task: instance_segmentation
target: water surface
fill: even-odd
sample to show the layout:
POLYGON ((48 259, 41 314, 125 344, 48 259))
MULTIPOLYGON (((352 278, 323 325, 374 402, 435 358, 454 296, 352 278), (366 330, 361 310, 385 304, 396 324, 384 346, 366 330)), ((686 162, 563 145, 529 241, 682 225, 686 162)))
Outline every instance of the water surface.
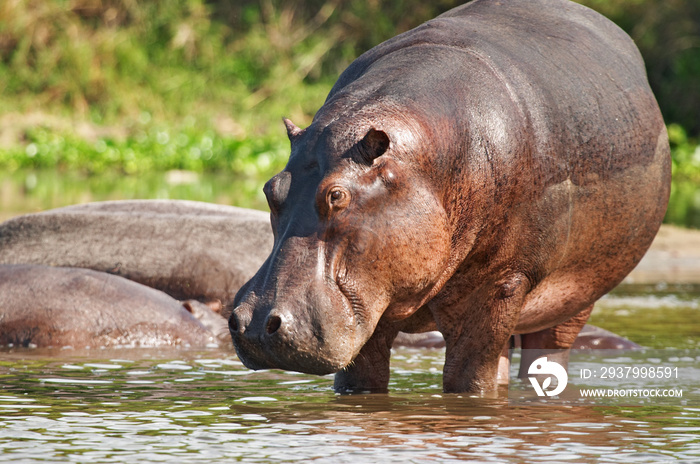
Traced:
MULTIPOLYGON (((669 405, 640 400, 605 404, 582 404, 574 400, 555 405, 537 402, 514 403, 505 387, 488 399, 441 393, 444 350, 398 348, 393 352, 390 394, 339 396, 332 392, 332 376, 320 377, 281 371, 250 371, 241 364, 232 351, 95 350, 90 351, 5 349, 0 354, 0 462, 301 462, 355 463, 360 462, 579 462, 625 463, 700 462, 700 357, 697 350, 699 325, 697 294, 645 295, 620 293, 604 298, 596 314, 600 321, 627 321, 630 337, 639 333, 638 343, 650 339, 652 348, 683 348, 681 357, 696 377, 679 379, 676 385, 684 389, 683 399, 669 405), (663 313, 669 318, 688 317, 682 330, 667 335, 667 327, 657 323, 663 313), (650 320, 639 316, 651 311, 650 320)), ((621 359, 614 354, 584 359, 590 368, 621 359)), ((658 362, 654 349, 639 353, 635 362, 658 362)), ((527 386, 516 379, 516 390, 527 386)))

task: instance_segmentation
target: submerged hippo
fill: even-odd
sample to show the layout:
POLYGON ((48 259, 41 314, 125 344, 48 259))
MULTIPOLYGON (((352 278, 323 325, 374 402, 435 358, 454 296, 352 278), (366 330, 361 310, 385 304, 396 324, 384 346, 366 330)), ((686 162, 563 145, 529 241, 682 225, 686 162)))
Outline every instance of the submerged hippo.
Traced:
POLYGON ((580 349, 633 350, 637 350, 643 347, 627 339, 609 331, 589 324, 586 324, 579 333, 571 348, 574 349, 580 349))
POLYGON ((523 348, 569 349, 598 299, 618 284, 640 260, 656 233, 666 210, 670 183, 670 157, 665 125, 647 81, 641 56, 629 37, 614 24, 592 10, 566 0, 475 0, 375 47, 361 56, 342 74, 309 127, 303 130, 285 119, 292 149, 287 167, 265 185, 275 236, 273 251, 257 273, 237 294, 229 325, 238 356, 250 369, 279 368, 318 374, 336 373, 335 386, 338 391, 385 391, 389 381, 389 349, 398 331, 440 330, 446 341, 443 387, 446 392, 487 392, 496 389, 499 358, 512 334, 522 334, 523 348))
POLYGON ((72 347, 76 348, 114 346, 138 346, 142 347, 175 346, 205 347, 230 342, 225 320, 202 303, 195 301, 180 302, 162 292, 114 275, 85 269, 27 265, 0 265, 0 346, 72 347))
MULTIPOLYGON (((634 350, 641 349, 641 346, 621 336, 609 331, 589 324, 585 324, 578 334, 571 348, 580 350, 597 349, 634 350)), ((440 332, 436 331, 419 333, 408 333, 400 332, 394 340, 392 347, 398 346, 412 348, 441 348, 445 347, 445 342, 440 332)), ((513 347, 521 347, 521 341, 519 336, 512 341, 513 347)))
POLYGON ((112 273, 163 291, 177 299, 196 299, 209 302, 219 300, 224 305, 231 302, 239 288, 252 276, 270 252, 273 240, 267 213, 235 207, 180 200, 135 200, 100 202, 66 207, 17 217, 0 224, 0 263, 11 264, 25 263, 87 268, 112 273))

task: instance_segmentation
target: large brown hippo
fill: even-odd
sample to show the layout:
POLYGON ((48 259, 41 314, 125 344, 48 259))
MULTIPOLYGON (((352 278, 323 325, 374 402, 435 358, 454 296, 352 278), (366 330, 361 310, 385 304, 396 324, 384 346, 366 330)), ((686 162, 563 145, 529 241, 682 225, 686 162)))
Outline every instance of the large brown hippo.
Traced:
POLYGON ((342 74, 309 127, 303 130, 286 120, 292 151, 286 168, 265 185, 275 237, 272 253, 257 273, 237 294, 229 326, 239 358, 250 368, 279 368, 319 374, 336 373, 335 386, 338 391, 385 391, 388 386, 390 345, 399 331, 439 330, 447 340, 443 384, 445 392, 487 392, 496 389, 499 358, 512 334, 522 334, 523 348, 568 349, 587 320, 595 301, 618 284, 642 257, 657 231, 666 210, 670 181, 670 157, 665 125, 647 81, 641 56, 630 38, 614 24, 593 11, 567 0, 475 0, 375 47, 361 56, 342 74))
POLYGON ((210 302, 220 300, 224 305, 231 302, 239 288, 254 274, 270 252, 273 240, 268 214, 258 211, 228 206, 178 200, 134 200, 100 202, 77 205, 17 217, 0 224, 0 263, 11 264, 25 263, 87 268, 119 275, 151 287, 159 289, 180 300, 193 299, 210 302))
POLYGON ((120 277, 87 269, 56 267, 36 265, 0 265, 0 346, 72 347, 76 349, 90 347, 135 346, 142 347, 175 346, 203 347, 223 345, 225 341, 230 342, 225 320, 202 303, 195 301, 180 302, 162 292, 120 277))

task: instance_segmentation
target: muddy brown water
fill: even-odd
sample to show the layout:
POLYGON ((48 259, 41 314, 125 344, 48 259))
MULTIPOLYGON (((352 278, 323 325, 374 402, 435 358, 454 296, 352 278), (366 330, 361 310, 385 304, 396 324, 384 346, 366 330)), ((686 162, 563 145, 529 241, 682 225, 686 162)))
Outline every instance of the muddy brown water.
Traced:
POLYGON ((638 353, 583 353, 573 359, 569 371, 571 378, 583 367, 596 370, 608 366, 681 366, 681 376, 666 385, 683 391, 683 397, 663 400, 630 398, 622 400, 584 402, 574 399, 554 403, 518 400, 529 384, 516 380, 489 398, 441 393, 443 350, 402 348, 393 352, 390 394, 341 396, 332 393, 333 378, 278 371, 249 371, 230 350, 184 351, 124 349, 80 351, 3 348, 0 354, 0 462, 24 463, 45 462, 326 462, 330 463, 387 462, 622 462, 627 463, 700 462, 700 288, 687 287, 670 289, 620 291, 602 300, 591 322, 618 331, 648 348, 638 353))

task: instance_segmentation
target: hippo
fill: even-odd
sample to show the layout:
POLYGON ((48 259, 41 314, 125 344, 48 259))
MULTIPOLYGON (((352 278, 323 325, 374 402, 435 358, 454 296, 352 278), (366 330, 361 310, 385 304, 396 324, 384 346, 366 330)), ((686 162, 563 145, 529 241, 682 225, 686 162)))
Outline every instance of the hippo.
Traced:
MULTIPOLYGON (((642 347, 636 343, 612 332, 590 324, 585 324, 578 334, 570 349, 580 350, 597 349, 618 350, 640 350, 642 347)), ((408 333, 400 332, 394 340, 392 347, 423 348, 445 348, 445 341, 440 332, 435 331, 420 333, 408 333)), ((521 347, 521 341, 519 336, 515 336, 511 343, 514 347, 521 347)))
POLYGON ((130 346, 146 347, 179 346, 198 348, 231 345, 225 319, 198 301, 180 302, 162 292, 121 277, 87 269, 20 264, 16 265, 0 265, 0 346, 63 347, 69 346, 74 348, 130 346))
POLYGON ((643 347, 634 342, 607 330, 588 324, 586 324, 579 333, 570 349, 583 350, 581 349, 588 349, 623 350, 639 350, 643 347))
POLYGON ((0 224, 0 263, 9 264, 23 263, 85 268, 112 273, 163 291, 179 300, 194 299, 214 304, 218 301, 226 308, 242 285, 251 278, 269 254, 273 240, 268 213, 255 210, 183 200, 130 200, 99 202, 75 205, 17 217, 0 224))
POLYGON ((512 335, 521 335, 523 349, 568 350, 599 299, 622 281, 641 259, 659 229, 669 198, 671 163, 666 129, 637 48, 622 30, 598 13, 568 0, 476 0, 445 13, 362 54, 341 75, 310 124, 305 130, 284 119, 292 150, 286 167, 264 185, 274 234, 273 250, 255 275, 237 293, 228 324, 239 359, 251 369, 277 368, 321 375, 335 373, 336 392, 387 392, 391 343, 399 332, 441 331, 446 343, 443 391, 490 395, 497 390, 499 363, 512 335))
MULTIPOLYGON (((228 336, 223 305, 217 296, 223 298, 238 290, 236 283, 249 279, 266 258, 273 239, 267 214, 245 209, 197 202, 164 200, 138 200, 101 202, 76 205, 18 217, 0 225, 0 258, 16 262, 23 261, 64 265, 79 264, 87 268, 107 270, 133 280, 141 279, 183 298, 198 297, 208 301, 207 306, 191 299, 181 304, 212 333, 228 336), (240 241, 227 242, 228 254, 236 257, 238 261, 224 263, 228 278, 219 280, 229 285, 212 285, 210 273, 191 274, 187 277, 190 284, 183 287, 175 286, 166 274, 172 267, 155 267, 152 262, 143 259, 144 254, 169 256, 178 237, 206 237, 210 233, 203 229, 219 222, 221 217, 230 217, 230 222, 239 228, 240 241), (125 227, 129 227, 130 247, 119 247, 119 239, 123 240, 125 227), (211 291, 190 294, 189 289, 204 288, 208 284, 211 291), (162 218, 166 214, 173 215, 169 224, 162 218), (249 227, 254 235, 245 232, 242 227, 249 227), (94 254, 97 247, 100 253, 107 251, 107 255, 94 254), (172 230, 176 230, 174 236, 167 236, 172 230), (86 247, 88 236, 92 243, 86 247)), ((392 345, 417 348, 444 348, 444 339, 438 331, 419 334, 400 333, 392 345)), ((200 249, 187 242, 177 252, 180 261, 190 252, 195 258, 200 249)), ((16 291, 29 289, 16 274, 13 278, 16 291)), ((120 326, 120 331, 125 335, 134 324, 127 322, 120 326)), ((34 271, 47 275, 53 271, 37 266, 34 271)), ((605 343, 610 339, 616 340, 615 334, 594 341, 605 343)), ((150 307, 144 307, 139 317, 146 319, 150 307)), ((107 298, 100 307, 104 308, 114 300, 107 298)), ((591 344, 577 341, 583 349, 591 344)), ((31 292, 26 291, 26 299, 31 298, 31 292)), ((84 305, 97 298, 97 293, 84 305)), ((5 335, 7 340, 11 339, 9 331, 5 335)), ((81 271, 73 270, 73 274, 78 275, 81 271)), ((131 337, 138 339, 138 332, 131 337)))

